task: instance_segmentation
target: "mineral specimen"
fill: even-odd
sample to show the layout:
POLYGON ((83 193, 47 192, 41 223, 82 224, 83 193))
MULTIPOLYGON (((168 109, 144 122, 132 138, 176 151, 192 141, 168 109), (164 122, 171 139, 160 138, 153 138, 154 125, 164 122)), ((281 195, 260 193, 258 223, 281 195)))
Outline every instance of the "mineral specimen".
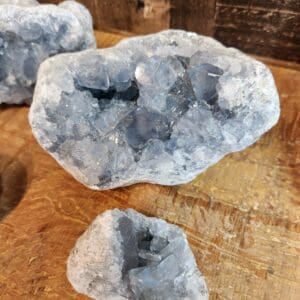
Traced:
POLYGON ((85 7, 80 4, 73 1, 66 1, 58 5, 40 5, 36 0, 0 0, 0 103, 19 104, 31 98, 38 68, 41 62, 50 56, 63 52, 71 52, 80 50, 95 46, 95 41, 93 36, 92 21, 90 14, 85 7))
POLYGON ((78 292, 99 300, 125 299, 164 300, 201 300, 208 299, 208 294, 205 282, 197 267, 195 260, 185 235, 181 229, 160 219, 147 217, 131 209, 123 211, 117 209, 108 211, 97 217, 90 227, 78 240, 68 259, 67 268, 67 276, 73 286, 78 292))
POLYGON ((26 7, 27 6, 34 6, 39 4, 40 3, 36 0, 0 0, 0 5, 6 4, 22 6, 26 7))
POLYGON ((142 37, 130 38, 123 41, 113 48, 85 51, 75 54, 64 54, 50 59, 42 64, 30 113, 30 121, 34 134, 38 141, 55 159, 81 182, 94 189, 108 189, 140 182, 147 182, 171 185, 186 183, 230 152, 242 150, 253 143, 277 122, 279 115, 279 101, 272 75, 266 66, 235 49, 225 47, 213 39, 184 31, 168 30, 160 33, 142 37))

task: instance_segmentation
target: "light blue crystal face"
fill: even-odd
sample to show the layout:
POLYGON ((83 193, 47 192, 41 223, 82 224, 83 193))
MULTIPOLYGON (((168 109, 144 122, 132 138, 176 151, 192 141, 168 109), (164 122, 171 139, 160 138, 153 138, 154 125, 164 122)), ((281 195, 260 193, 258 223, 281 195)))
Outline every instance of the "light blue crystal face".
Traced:
MULTIPOLYGON (((166 300, 195 299, 207 299, 208 295, 204 281, 201 284, 200 274, 197 270, 192 253, 181 231, 175 227, 169 232, 169 236, 162 234, 151 226, 142 226, 136 225, 137 221, 131 218, 134 214, 128 216, 121 216, 118 222, 118 230, 121 236, 121 250, 123 257, 122 276, 124 281, 128 288, 131 299, 166 300), (188 288, 189 284, 195 288, 193 289, 188 288), (193 284, 187 281, 194 281, 193 284)), ((160 223, 161 226, 167 223, 160 223)))
POLYGON ((279 112, 278 97, 271 74, 263 65, 233 49, 227 49, 210 39, 180 31, 166 31, 158 34, 126 40, 113 48, 95 51, 89 51, 47 61, 42 68, 30 114, 30 119, 34 134, 43 147, 48 151, 68 170, 83 183, 95 189, 106 189, 143 181, 172 185, 190 181, 198 174, 230 152, 241 150, 256 141, 258 137, 276 122, 279 112))
POLYGON ((87 48, 95 46, 92 29, 91 17, 86 9, 81 5, 75 2, 67 1, 58 6, 50 5, 40 5, 35 1, 14 1, 10 2, 1 0, 0 3, 0 103, 21 103, 25 100, 30 102, 39 66, 43 61, 49 57, 59 53, 79 51, 87 48), (81 10, 80 14, 77 10, 81 10))

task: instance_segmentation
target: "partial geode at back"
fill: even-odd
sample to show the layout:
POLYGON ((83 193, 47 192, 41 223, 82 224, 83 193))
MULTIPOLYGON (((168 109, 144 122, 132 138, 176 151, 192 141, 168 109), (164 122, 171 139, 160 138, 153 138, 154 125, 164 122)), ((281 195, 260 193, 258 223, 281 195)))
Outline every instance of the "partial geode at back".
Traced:
POLYGON ((43 63, 40 71, 30 115, 30 122, 35 136, 40 144, 66 169, 81 182, 94 189, 108 189, 140 182, 147 182, 171 185, 186 183, 227 154, 244 149, 253 143, 277 122, 279 115, 279 99, 271 73, 266 66, 235 49, 225 47, 213 39, 184 31, 169 30, 156 34, 126 39, 113 48, 87 51, 76 54, 60 55, 43 63))
POLYGON ((95 47, 95 40, 93 35, 92 20, 91 16, 86 8, 80 4, 74 1, 65 1, 58 5, 40 5, 36 0, 0 0, 0 103, 18 104, 28 100, 32 97, 33 90, 39 65, 43 61, 49 57, 58 53, 79 51, 88 48, 95 47))
POLYGON ((78 240, 68 259, 67 266, 67 277, 77 291, 98 300, 129 299, 136 300, 140 299, 151 300, 203 300, 208 299, 208 291, 203 277, 198 269, 192 252, 185 235, 181 229, 160 219, 147 217, 130 209, 123 211, 115 209, 106 212, 98 216, 82 236, 78 240))

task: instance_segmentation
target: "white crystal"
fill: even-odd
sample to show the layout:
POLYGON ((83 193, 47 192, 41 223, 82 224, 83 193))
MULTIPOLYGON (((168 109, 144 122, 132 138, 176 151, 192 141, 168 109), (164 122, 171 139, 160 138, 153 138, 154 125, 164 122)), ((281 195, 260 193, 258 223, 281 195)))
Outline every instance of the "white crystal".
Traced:
POLYGON ((181 229, 160 219, 147 217, 130 209, 123 211, 117 209, 106 212, 98 216, 82 236, 78 240, 68 259, 67 266, 67 276, 73 286, 78 292, 98 300, 127 299, 136 300, 140 299, 151 300, 203 300, 208 299, 208 291, 203 277, 198 269, 192 252, 185 235, 181 229))
POLYGON ((213 39, 184 31, 168 30, 161 33, 126 39, 113 48, 85 51, 81 53, 60 55, 43 63, 40 70, 33 103, 30 112, 30 121, 33 132, 39 143, 65 168, 77 179, 93 189, 108 189, 140 182, 148 182, 169 185, 182 184, 190 181, 203 171, 229 153, 242 150, 253 143, 277 122, 279 115, 279 99, 271 72, 266 66, 235 49, 225 47, 213 39))
POLYGON ((88 48, 95 47, 95 40, 93 35, 92 20, 91 16, 86 8, 82 5, 74 1, 65 1, 58 5, 40 5, 36 0, 0 0, 0 103, 19 104, 25 100, 30 102, 38 70, 40 63, 49 57, 58 53, 79 51, 88 48))

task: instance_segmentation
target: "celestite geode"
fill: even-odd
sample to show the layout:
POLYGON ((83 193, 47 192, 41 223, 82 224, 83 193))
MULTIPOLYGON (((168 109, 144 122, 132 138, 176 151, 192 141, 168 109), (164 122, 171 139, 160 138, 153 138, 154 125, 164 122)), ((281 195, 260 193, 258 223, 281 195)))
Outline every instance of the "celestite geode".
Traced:
POLYGON ((95 48, 95 40, 93 35, 92 20, 91 15, 85 7, 74 1, 65 1, 58 5, 40 5, 36 0, 0 0, 0 103, 17 104, 24 102, 25 100, 29 102, 32 95, 38 69, 40 63, 49 57, 58 53, 79 51, 91 47, 95 48))
POLYGON ((271 72, 266 66, 235 49, 225 47, 213 39, 184 31, 169 30, 159 33, 125 40, 114 47, 106 49, 84 51, 80 53, 59 55, 44 62, 40 69, 33 102, 30 112, 30 121, 33 132, 39 143, 67 170, 82 183, 94 189, 108 189, 140 182, 148 182, 169 185, 182 184, 190 181, 203 171, 229 153, 244 149, 253 143, 277 122, 279 115, 279 99, 271 72))
POLYGON ((185 235, 181 229, 160 219, 147 217, 130 209, 123 211, 115 209, 105 212, 97 217, 82 236, 78 240, 68 259, 67 266, 67 276, 72 285, 78 292, 98 300, 128 299, 135 300, 208 300, 208 292, 204 279, 197 267, 194 257, 185 235))

